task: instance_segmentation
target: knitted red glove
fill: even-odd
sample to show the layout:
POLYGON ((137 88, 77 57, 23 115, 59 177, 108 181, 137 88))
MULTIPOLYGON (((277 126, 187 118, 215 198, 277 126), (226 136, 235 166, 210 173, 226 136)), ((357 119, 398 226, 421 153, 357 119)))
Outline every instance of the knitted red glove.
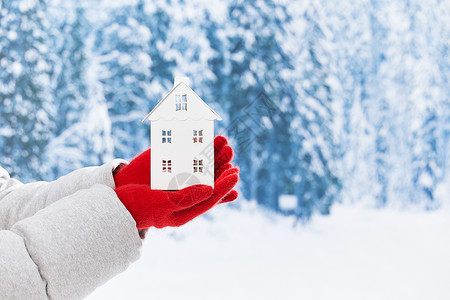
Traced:
MULTIPOLYGON (((150 162, 151 148, 143 152, 129 163, 128 165, 122 163, 114 172, 114 180, 117 188, 123 185, 130 184, 150 184, 150 162)), ((217 136, 214 140, 215 162, 215 181, 225 170, 232 168, 232 165, 229 163, 233 157, 233 149, 229 146, 226 138, 222 136, 217 136)), ((233 189, 228 196, 228 193, 225 198, 220 202, 229 202, 235 200, 239 194, 233 189)))
POLYGON ((196 185, 177 191, 170 191, 152 190, 148 185, 140 184, 133 184, 125 185, 115 189, 119 198, 134 218, 138 229, 147 228, 153 226, 159 228, 170 226, 181 226, 199 215, 207 211, 217 204, 221 199, 229 193, 236 184, 238 180, 237 168, 233 168, 221 175, 215 183, 215 188, 204 185, 196 185))
POLYGON ((167 226, 180 226, 208 210, 218 203, 223 203, 232 201, 237 198, 238 194, 233 188, 236 184, 238 180, 238 169, 231 166, 230 162, 233 156, 233 152, 230 146, 227 145, 227 140, 223 136, 219 136, 214 139, 215 159, 215 189, 205 185, 196 185, 177 191, 163 191, 150 189, 150 149, 144 152, 128 164, 119 166, 115 171, 114 178, 116 185, 116 192, 119 198, 133 216, 136 221, 138 229, 145 228, 152 226, 159 228, 167 226))

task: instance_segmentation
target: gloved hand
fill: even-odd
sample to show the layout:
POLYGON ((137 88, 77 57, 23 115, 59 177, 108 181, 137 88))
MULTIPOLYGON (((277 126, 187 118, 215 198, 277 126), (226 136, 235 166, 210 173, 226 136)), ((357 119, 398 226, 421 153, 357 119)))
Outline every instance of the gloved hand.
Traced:
POLYGON ((239 170, 230 164, 233 154, 231 147, 227 145, 226 138, 219 136, 214 139, 215 159, 215 188, 205 185, 197 185, 176 191, 150 190, 150 149, 144 152, 127 165, 120 166, 115 170, 114 178, 116 185, 116 194, 136 221, 138 230, 153 226, 159 228, 167 226, 181 226, 219 203, 229 202, 235 200, 239 194, 233 188, 237 183, 239 170))
MULTIPOLYGON (((116 186, 116 188, 126 184, 150 184, 150 161, 151 149, 149 148, 131 161, 128 165, 124 164, 119 165, 114 172, 114 179, 116 186)), ((222 136, 218 136, 214 139, 215 165, 215 180, 221 175, 223 171, 232 167, 230 163, 233 156, 233 150, 228 144, 228 142, 226 138, 222 136)))

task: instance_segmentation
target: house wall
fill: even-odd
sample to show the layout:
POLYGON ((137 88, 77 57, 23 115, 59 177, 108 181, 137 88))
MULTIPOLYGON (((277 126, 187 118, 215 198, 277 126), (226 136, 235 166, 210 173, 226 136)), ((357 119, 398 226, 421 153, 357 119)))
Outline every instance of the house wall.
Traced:
POLYGON ((176 120, 178 119, 169 120, 159 119, 151 122, 151 188, 162 190, 178 190, 196 184, 202 184, 214 186, 214 120, 176 120), (193 159, 203 160, 203 173, 193 173, 193 159), (172 130, 172 143, 162 143, 162 130, 172 130), (193 143, 193 130, 203 130, 203 143, 193 143), (162 168, 162 160, 172 160, 172 173, 163 173, 162 168))

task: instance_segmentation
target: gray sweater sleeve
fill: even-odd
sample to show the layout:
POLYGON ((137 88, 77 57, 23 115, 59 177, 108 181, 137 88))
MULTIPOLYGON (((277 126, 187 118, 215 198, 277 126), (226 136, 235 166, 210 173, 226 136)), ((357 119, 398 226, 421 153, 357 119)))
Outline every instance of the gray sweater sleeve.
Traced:
POLYGON ((0 229, 9 229, 17 222, 33 215, 38 211, 66 196, 70 195, 81 189, 85 189, 91 187, 96 184, 102 184, 110 187, 115 188, 112 170, 120 164, 123 160, 116 159, 111 162, 99 167, 88 167, 79 169, 59 178, 52 182, 39 182, 23 184, 14 179, 10 179, 8 174, 4 169, 0 167, 0 229))
POLYGON ((83 189, 61 199, 35 213, 32 217, 25 218, 14 224, 10 230, 0 230, 0 299, 79 299, 85 296, 112 277, 126 269, 132 261, 138 260, 141 243, 134 220, 120 201, 111 187, 99 184, 83 189))

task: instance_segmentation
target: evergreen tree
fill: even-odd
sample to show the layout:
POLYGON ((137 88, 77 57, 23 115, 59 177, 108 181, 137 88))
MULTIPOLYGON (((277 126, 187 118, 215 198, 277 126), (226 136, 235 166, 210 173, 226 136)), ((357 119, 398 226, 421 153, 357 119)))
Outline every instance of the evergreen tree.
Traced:
POLYGON ((364 108, 370 100, 366 89, 367 81, 370 71, 369 67, 372 61, 370 55, 370 21, 368 1, 350 2, 344 1, 331 3, 323 7, 326 15, 325 20, 333 38, 334 47, 332 53, 327 53, 335 65, 335 80, 329 80, 333 85, 331 90, 332 94, 335 117, 332 128, 336 139, 337 161, 336 160, 338 176, 342 185, 342 192, 340 196, 345 201, 355 202, 363 200, 373 201, 373 191, 376 190, 377 184, 373 179, 375 175, 374 146, 374 127, 369 120, 367 112, 364 108))
POLYGON ((336 197, 340 186, 337 176, 335 164, 337 157, 336 147, 332 130, 334 123, 334 116, 332 98, 332 89, 330 84, 335 77, 331 63, 332 55, 332 43, 329 30, 326 25, 322 8, 312 1, 306 10, 303 17, 308 25, 305 29, 302 45, 296 55, 302 58, 296 67, 302 72, 297 87, 299 95, 296 104, 296 124, 296 136, 300 145, 298 156, 300 167, 300 180, 296 193, 300 200, 300 207, 299 216, 308 218, 316 210, 324 214, 329 214, 329 209, 336 197))
MULTIPOLYGON (((441 42, 440 32, 434 32, 438 25, 438 19, 435 12, 419 1, 412 1, 405 6, 410 25, 407 30, 411 36, 410 40, 409 57, 415 61, 410 65, 412 69, 410 74, 414 74, 411 81, 412 86, 410 95, 412 111, 411 110, 412 121, 410 141, 412 170, 413 176, 410 189, 414 193, 410 196, 410 201, 421 203, 426 207, 430 208, 439 206, 435 199, 434 194, 437 184, 444 179, 443 168, 445 164, 445 121, 448 117, 440 112, 441 103, 445 103, 445 85, 440 68, 439 53, 441 42), (425 14, 427 22, 420 17, 425 14)), ((435 1, 433 7, 439 6, 435 1)))
POLYGON ((99 79, 101 67, 97 58, 94 53, 95 32, 86 16, 96 8, 86 7, 82 4, 73 7, 71 3, 66 3, 53 9, 59 12, 55 17, 54 23, 56 27, 54 38, 55 44, 54 49, 61 61, 55 63, 57 72, 55 72, 55 91, 62 99, 56 99, 58 107, 59 126, 56 131, 57 135, 49 144, 46 149, 46 155, 48 162, 48 177, 52 179, 79 168, 94 165, 101 165, 113 159, 113 145, 111 137, 111 121, 109 116, 103 89, 99 79), (63 36, 57 32, 66 32, 63 36))
POLYGON ((57 110, 56 129, 55 136, 59 135, 67 128, 77 122, 86 105, 87 95, 86 68, 88 63, 87 58, 85 41, 92 29, 85 16, 85 9, 81 5, 75 6, 70 5, 66 8, 62 9, 60 7, 58 16, 64 15, 63 22, 57 26, 57 30, 54 37, 56 53, 59 59, 57 60, 54 93, 57 110))
POLYGON ((1 134, 0 145, 0 162, 12 175, 24 180, 37 180, 42 178, 41 167, 43 160, 44 149, 50 139, 54 124, 53 119, 52 95, 49 90, 51 71, 51 65, 48 57, 49 47, 48 31, 49 23, 46 18, 46 2, 42 1, 8 1, 1 6, 0 27, 0 62, 2 70, 0 74, 0 113, 2 120, 0 130, 1 134))
POLYGON ((46 162, 42 168, 45 172, 46 179, 53 180, 73 170, 88 165, 87 152, 83 158, 83 153, 67 157, 67 153, 74 153, 85 147, 82 143, 93 144, 88 140, 81 141, 72 133, 67 135, 69 129, 80 121, 88 106, 88 93, 89 87, 86 81, 88 63, 85 42, 91 31, 91 27, 85 16, 85 9, 82 4, 74 5, 70 2, 51 8, 56 12, 50 16, 52 25, 50 32, 51 34, 53 60, 52 86, 55 110, 54 115, 55 125, 52 135, 56 137, 46 148, 45 154, 46 162), (71 147, 78 148, 67 151, 71 147))
POLYGON ((384 70, 381 66, 386 59, 386 49, 389 45, 387 44, 386 37, 388 33, 387 24, 380 20, 383 16, 383 5, 375 1, 371 1, 369 15, 369 30, 371 37, 369 44, 369 49, 370 60, 367 67, 369 71, 364 78, 364 82, 361 93, 361 104, 364 114, 373 128, 373 148, 371 152, 372 166, 375 171, 375 176, 374 181, 376 185, 373 192, 377 206, 383 206, 388 202, 389 182, 389 171, 391 167, 389 156, 390 146, 388 142, 390 125, 388 112, 390 108, 388 100, 382 92, 387 88, 383 83, 384 70))
MULTIPOLYGON (((291 49, 284 42, 288 37, 281 25, 292 20, 285 5, 270 1, 251 3, 236 1, 229 5, 229 17, 231 22, 224 26, 215 24, 209 25, 208 38, 216 54, 209 62, 218 79, 212 83, 218 93, 217 97, 226 108, 229 116, 229 133, 236 141, 237 161, 244 175, 242 179, 244 195, 249 198, 255 198, 261 203, 273 209, 278 209, 278 197, 282 194, 297 194, 302 198, 310 193, 309 187, 301 186, 301 179, 311 175, 311 170, 300 162, 297 155, 300 151, 301 138, 297 136, 299 128, 296 126, 298 94, 294 87, 298 78, 292 75, 297 72, 287 52, 291 49), (235 99, 231 104, 228 99, 235 99)), ((297 212, 299 216, 309 217, 316 208, 326 214, 327 209, 312 201, 308 203, 304 202, 297 212)))
POLYGON ((110 18, 97 29, 96 47, 94 51, 104 70, 103 75, 100 79, 108 106, 112 124, 112 131, 114 142, 114 153, 115 157, 131 158, 149 146, 148 127, 140 122, 148 111, 158 102, 172 81, 172 75, 169 68, 173 63, 164 60, 164 50, 159 47, 163 44, 169 29, 169 20, 165 11, 160 8, 153 9, 154 4, 141 1, 136 5, 125 5, 108 11, 110 18))

